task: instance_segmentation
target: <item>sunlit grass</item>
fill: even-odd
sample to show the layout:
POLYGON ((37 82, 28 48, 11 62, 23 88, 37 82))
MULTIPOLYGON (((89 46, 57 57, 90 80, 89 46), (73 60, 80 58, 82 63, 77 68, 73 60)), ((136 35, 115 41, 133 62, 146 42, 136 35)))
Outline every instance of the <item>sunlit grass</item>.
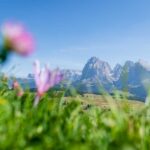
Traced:
POLYGON ((149 106, 145 106, 144 103, 132 102, 132 106, 137 103, 139 104, 131 111, 130 106, 124 100, 120 101, 121 107, 118 107, 117 103, 113 101, 112 97, 108 96, 102 97, 104 96, 97 96, 90 98, 90 95, 83 97, 79 96, 66 100, 63 92, 59 92, 53 91, 47 93, 41 100, 37 107, 33 107, 33 104, 35 93, 25 92, 24 96, 20 97, 16 97, 16 92, 3 88, 3 92, 1 89, 0 106, 0 149, 35 149, 70 150, 77 150, 75 149, 84 150, 98 149, 103 150, 112 149, 125 150, 133 150, 137 149, 142 150, 148 150, 150 146, 150 122, 149 115, 150 111, 149 106), (103 107, 98 107, 102 105, 107 102, 108 109, 103 109, 103 107), (90 107, 85 107, 88 103, 90 107), (139 107, 140 103, 143 106, 139 107))

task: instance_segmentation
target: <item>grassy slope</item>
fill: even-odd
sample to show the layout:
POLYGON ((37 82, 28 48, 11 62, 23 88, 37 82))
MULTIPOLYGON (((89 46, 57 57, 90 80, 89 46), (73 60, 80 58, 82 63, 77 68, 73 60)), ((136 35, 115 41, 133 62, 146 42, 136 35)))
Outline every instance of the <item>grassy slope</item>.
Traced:
MULTIPOLYGON (((83 103, 85 105, 89 105, 87 104, 97 106, 101 108, 102 108, 106 109, 111 107, 109 106, 113 103, 118 106, 124 105, 128 105, 129 107, 135 109, 133 108, 138 109, 138 108, 141 109, 139 108, 144 107, 144 103, 136 100, 132 100, 128 99, 128 100, 125 98, 117 98, 119 97, 115 98, 114 97, 107 95, 101 95, 89 94, 85 94, 82 96, 78 95, 76 98, 77 99, 83 103), (111 99, 111 103, 110 101, 111 99)), ((73 99, 75 99, 71 97, 67 97, 65 98, 68 102, 68 100, 73 99)))

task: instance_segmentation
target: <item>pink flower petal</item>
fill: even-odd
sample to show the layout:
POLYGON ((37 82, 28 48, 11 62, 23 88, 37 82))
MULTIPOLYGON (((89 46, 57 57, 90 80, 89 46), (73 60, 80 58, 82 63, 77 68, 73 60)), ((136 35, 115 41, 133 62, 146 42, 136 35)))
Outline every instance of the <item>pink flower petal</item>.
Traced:
POLYGON ((45 93, 47 91, 48 91, 49 88, 51 88, 57 84, 62 80, 62 75, 59 70, 50 71, 46 65, 43 69, 44 70, 40 70, 40 66, 39 61, 35 61, 34 65, 35 81, 35 82, 37 86, 37 90, 39 95, 41 95, 45 93))
POLYGON ((25 30, 24 26, 20 24, 9 22, 5 24, 4 24, 2 28, 2 33, 4 38, 8 45, 7 46, 18 53, 18 54, 25 55, 29 55, 34 49, 34 40, 31 34, 25 30))

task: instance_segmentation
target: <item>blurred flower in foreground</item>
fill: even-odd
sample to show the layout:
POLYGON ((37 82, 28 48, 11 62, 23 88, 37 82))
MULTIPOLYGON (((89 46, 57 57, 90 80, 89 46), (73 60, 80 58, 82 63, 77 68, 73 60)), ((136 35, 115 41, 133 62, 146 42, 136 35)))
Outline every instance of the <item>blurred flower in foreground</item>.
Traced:
POLYGON ((30 54, 34 49, 34 40, 31 34, 27 31, 26 30, 23 25, 16 23, 8 22, 4 24, 1 29, 2 35, 4 39, 4 43, 2 48, 1 57, 7 57, 7 55, 10 51, 14 51, 21 55, 25 56, 30 54))
POLYGON ((63 76, 58 69, 56 70, 52 70, 54 71, 49 70, 49 69, 46 65, 41 71, 40 67, 40 63, 39 61, 35 61, 34 63, 34 67, 35 81, 37 88, 37 94, 36 98, 34 102, 34 105, 37 105, 41 96, 47 91, 48 91, 49 88, 51 88, 57 84, 62 81, 63 77, 63 76))
POLYGON ((17 81, 14 81, 12 87, 13 85, 13 89, 15 89, 19 88, 20 85, 19 84, 17 81))
POLYGON ((4 46, 6 46, 6 48, 13 50, 22 55, 27 55, 31 53, 34 49, 34 41, 31 35, 28 31, 25 30, 24 26, 23 26, 20 24, 11 23, 7 22, 9 23, 4 24, 2 28, 2 34, 4 38, 4 42, 5 42, 4 46))
POLYGON ((19 83, 17 83, 19 82, 15 80, 13 83, 12 88, 17 91, 17 96, 21 97, 24 93, 24 92, 19 83))

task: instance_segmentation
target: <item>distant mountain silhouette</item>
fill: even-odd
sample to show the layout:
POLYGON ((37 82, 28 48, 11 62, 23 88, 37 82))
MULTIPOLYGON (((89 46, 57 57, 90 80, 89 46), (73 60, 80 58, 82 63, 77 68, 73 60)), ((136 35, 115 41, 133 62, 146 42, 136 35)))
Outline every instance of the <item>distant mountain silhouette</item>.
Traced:
MULTIPOLYGON (((82 71, 76 70, 71 70, 67 69, 61 70, 62 74, 64 74, 64 80, 60 85, 56 85, 59 87, 70 88, 68 87, 75 88, 78 92, 83 93, 100 93, 107 92, 111 93, 115 90, 120 90, 125 91, 130 93, 136 98, 144 101, 147 95, 147 91, 150 85, 150 66, 147 62, 140 60, 138 62, 126 61, 124 65, 122 67, 119 63, 112 69, 108 63, 99 59, 99 58, 95 57, 91 57, 87 62, 84 67, 82 71)), ((35 89, 34 76, 35 75, 29 74, 27 78, 23 79, 22 78, 18 78, 18 80, 21 84, 24 87, 28 87, 32 89, 35 89)), ((10 84, 11 86, 11 82, 9 82, 10 84)))
POLYGON ((88 60, 88 61, 83 69, 82 74, 80 80, 75 81, 73 84, 80 92, 96 93, 100 93, 106 91, 111 93, 112 91, 117 89, 126 91, 132 94, 135 98, 143 100, 146 99, 148 86, 150 85, 150 66, 147 62, 141 61, 141 60, 135 63, 131 61, 126 61, 124 65, 122 67, 119 63, 113 68, 115 69, 111 69, 110 65, 106 62, 98 59, 99 58, 93 57, 88 60))

